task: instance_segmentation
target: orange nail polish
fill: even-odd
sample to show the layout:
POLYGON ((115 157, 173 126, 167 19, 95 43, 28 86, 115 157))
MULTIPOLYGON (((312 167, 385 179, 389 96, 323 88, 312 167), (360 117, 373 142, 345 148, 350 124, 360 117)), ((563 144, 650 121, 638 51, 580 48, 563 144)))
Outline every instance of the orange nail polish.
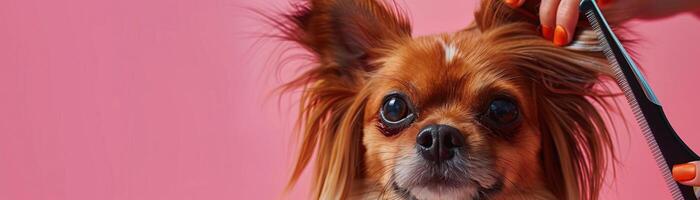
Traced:
POLYGON ((554 32, 554 36, 553 41, 556 46, 563 46, 567 44, 568 44, 568 36, 567 32, 564 28, 564 27, 558 25, 555 30, 554 32))
POLYGON ((673 165, 672 173, 674 180, 679 181, 687 181, 692 180, 695 178, 696 174, 696 166, 693 164, 681 164, 677 165, 673 165))
POLYGON ((516 7, 519 2, 519 0, 505 0, 505 2, 508 6, 512 7, 516 7))
POLYGON ((553 38, 554 33, 551 27, 545 26, 546 25, 541 25, 541 29, 543 37, 548 40, 552 40, 553 38))

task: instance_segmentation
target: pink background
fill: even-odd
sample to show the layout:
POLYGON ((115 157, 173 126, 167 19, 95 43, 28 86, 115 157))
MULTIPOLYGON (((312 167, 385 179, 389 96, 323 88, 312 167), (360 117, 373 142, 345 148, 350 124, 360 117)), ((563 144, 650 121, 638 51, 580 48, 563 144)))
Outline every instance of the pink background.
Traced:
MULTIPOLYGON (((295 96, 283 98, 280 107, 275 98, 268 96, 272 88, 293 75, 289 70, 274 74, 274 42, 254 44, 256 33, 264 32, 259 20, 243 7, 288 9, 287 1, 185 0, 0 0, 0 200, 85 200, 136 199, 140 200, 231 199, 265 199, 288 198, 280 193, 289 173, 294 149, 290 137, 296 106, 295 96)), ((681 15, 670 19, 638 24, 632 27, 642 41, 637 50, 651 82, 677 130, 693 148, 700 152, 700 135, 696 134, 696 116, 700 111, 697 82, 700 69, 696 64, 700 50, 700 20, 689 15, 681 15)), ((632 132, 620 134, 619 154, 622 160, 616 181, 609 183, 602 199, 670 199, 645 143, 632 122, 632 132)), ((400 3, 410 11, 416 35, 454 31, 471 22, 475 1, 463 0, 422 1, 404 0, 400 3)), ((289 197, 303 200, 308 188, 308 176, 289 197)))

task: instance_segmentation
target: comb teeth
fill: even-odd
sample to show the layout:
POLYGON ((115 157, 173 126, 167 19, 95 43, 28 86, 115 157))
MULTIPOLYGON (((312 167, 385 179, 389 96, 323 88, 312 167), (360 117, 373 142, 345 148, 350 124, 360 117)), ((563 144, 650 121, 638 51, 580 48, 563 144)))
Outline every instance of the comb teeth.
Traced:
POLYGON ((669 169, 668 169, 666 160, 663 156, 647 122, 646 121, 639 105, 628 82, 626 80, 625 76, 618 63, 613 52, 612 51, 610 45, 605 38, 594 12, 589 10, 584 13, 585 14, 592 28, 597 34, 599 43, 603 48, 603 52, 610 64, 610 67, 613 69, 616 80, 627 100, 637 121, 655 160, 665 180, 667 187, 672 195, 673 199, 682 200, 684 199, 671 174, 669 169))

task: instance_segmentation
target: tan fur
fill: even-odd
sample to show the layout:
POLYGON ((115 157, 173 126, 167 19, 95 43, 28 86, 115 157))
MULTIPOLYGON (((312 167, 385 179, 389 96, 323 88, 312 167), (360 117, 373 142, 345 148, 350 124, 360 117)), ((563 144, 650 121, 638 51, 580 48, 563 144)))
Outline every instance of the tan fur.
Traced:
POLYGON ((614 158, 611 139, 600 114, 596 110, 592 102, 608 106, 604 98, 610 96, 609 92, 596 90, 593 86, 612 75, 600 53, 585 53, 556 47, 540 37, 528 11, 514 11, 498 1, 484 0, 472 26, 456 33, 411 38, 409 23, 393 9, 371 0, 313 0, 282 20, 275 21, 284 37, 304 47, 316 58, 315 65, 294 81, 285 85, 286 89, 303 88, 299 118, 301 139, 299 155, 289 186, 293 186, 314 155, 313 199, 378 198, 399 198, 391 189, 395 168, 401 157, 411 155, 418 131, 424 125, 437 123, 455 126, 464 134, 472 153, 493 159, 493 171, 505 179, 502 191, 489 197, 489 199, 597 199, 607 166, 614 158), (515 98, 522 110, 523 122, 517 133, 508 138, 497 137, 478 122, 477 115, 490 98, 499 93, 507 93, 515 98), (397 90, 404 91, 418 108, 418 116, 412 124, 397 135, 389 137, 383 135, 378 127, 378 112, 385 94, 397 90), (454 45, 457 54, 446 62, 445 44, 454 45))

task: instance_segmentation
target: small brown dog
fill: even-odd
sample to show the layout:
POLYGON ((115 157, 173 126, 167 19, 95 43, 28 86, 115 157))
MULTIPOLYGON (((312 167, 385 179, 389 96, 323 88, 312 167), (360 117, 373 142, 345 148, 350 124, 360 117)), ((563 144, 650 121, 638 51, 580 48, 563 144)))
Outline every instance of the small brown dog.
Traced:
MULTIPOLYGON (((611 138, 602 118, 593 103, 607 104, 605 98, 611 93, 594 85, 613 76, 602 53, 581 50, 587 47, 559 48, 539 35, 537 24, 527 10, 514 10, 495 0, 483 0, 472 25, 459 32, 412 38, 410 23, 389 5, 371 0, 311 0, 281 20, 273 20, 285 39, 295 42, 314 55, 314 66, 297 79, 286 85, 287 89, 302 88, 301 128, 302 142, 290 186, 294 185, 310 161, 314 159, 313 199, 344 199, 348 198, 383 199, 596 199, 601 188, 606 167, 613 157, 611 138)), ((573 44, 588 44, 580 38, 573 44)))

